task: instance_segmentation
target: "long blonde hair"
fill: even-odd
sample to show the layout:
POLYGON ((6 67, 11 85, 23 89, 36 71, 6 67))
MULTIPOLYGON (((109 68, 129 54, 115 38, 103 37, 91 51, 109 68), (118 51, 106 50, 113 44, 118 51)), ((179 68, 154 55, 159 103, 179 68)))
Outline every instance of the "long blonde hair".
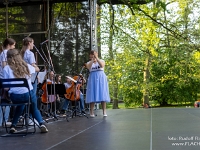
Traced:
POLYGON ((30 76, 30 72, 27 64, 22 58, 17 49, 10 49, 12 50, 8 50, 7 55, 7 62, 10 67, 13 71, 13 73, 16 78, 25 78, 27 75, 30 76))
POLYGON ((26 51, 29 45, 33 40, 32 38, 28 37, 27 37, 23 39, 23 46, 20 53, 22 57, 23 59, 24 57, 25 51, 26 51))

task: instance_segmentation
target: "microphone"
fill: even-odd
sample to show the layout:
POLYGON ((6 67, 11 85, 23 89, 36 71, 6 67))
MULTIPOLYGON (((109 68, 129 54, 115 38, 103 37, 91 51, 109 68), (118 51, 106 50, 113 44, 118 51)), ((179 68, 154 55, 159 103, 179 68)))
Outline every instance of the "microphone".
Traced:
POLYGON ((46 40, 43 42, 39 44, 42 45, 47 42, 51 40, 46 39, 48 40, 46 40))

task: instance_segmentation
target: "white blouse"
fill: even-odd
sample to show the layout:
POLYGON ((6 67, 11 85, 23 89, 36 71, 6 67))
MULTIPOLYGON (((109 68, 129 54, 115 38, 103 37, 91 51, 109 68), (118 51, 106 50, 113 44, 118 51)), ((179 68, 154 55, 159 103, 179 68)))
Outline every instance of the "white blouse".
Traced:
MULTIPOLYGON (((98 62, 94 63, 93 63, 89 71, 91 72, 94 71, 104 70, 104 68, 101 68, 98 62)), ((100 60, 100 61, 104 62, 104 60, 100 60)), ((88 63, 89 63, 89 62, 88 61, 88 63)))
MULTIPOLYGON (((15 78, 14 73, 13 75, 13 70, 11 69, 9 65, 6 65, 3 70, 3 73, 4 79, 15 78)), ((10 88, 9 93, 19 94, 23 94, 28 92, 28 89, 25 87, 12 87, 14 88, 10 88)), ((33 88, 32 84, 31 83, 31 76, 28 76, 27 74, 26 79, 27 79, 30 90, 34 89, 33 88)), ((29 67, 30 74, 35 73, 35 68, 32 66, 28 64, 28 69, 29 67)), ((14 82, 12 83, 16 83, 18 82, 14 82)))

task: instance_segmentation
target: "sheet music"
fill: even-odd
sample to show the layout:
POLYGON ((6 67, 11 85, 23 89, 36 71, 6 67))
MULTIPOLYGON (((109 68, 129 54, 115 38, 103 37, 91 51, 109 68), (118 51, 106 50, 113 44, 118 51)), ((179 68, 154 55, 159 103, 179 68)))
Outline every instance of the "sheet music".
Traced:
POLYGON ((46 70, 43 72, 39 72, 38 74, 39 82, 42 83, 43 83, 44 80, 47 72, 46 70))
POLYGON ((37 71, 36 73, 31 74, 31 82, 34 83, 35 83, 35 81, 37 77, 37 73, 38 75, 37 71))

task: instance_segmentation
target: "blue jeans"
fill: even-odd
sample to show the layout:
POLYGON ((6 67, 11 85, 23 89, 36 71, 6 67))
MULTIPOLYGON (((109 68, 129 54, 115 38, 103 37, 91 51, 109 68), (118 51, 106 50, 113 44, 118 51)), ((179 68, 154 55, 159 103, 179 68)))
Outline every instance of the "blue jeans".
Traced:
POLYGON ((35 83, 32 83, 34 93, 37 95, 37 85, 38 83, 36 78, 35 83))
POLYGON ((82 111, 84 108, 84 96, 81 92, 80 95, 80 107, 82 111))
POLYGON ((62 110, 67 110, 68 109, 69 101, 68 99, 65 99, 64 103, 62 107, 62 110))
MULTIPOLYGON (((44 122, 42 118, 41 114, 37 107, 37 100, 36 96, 33 89, 32 91, 31 89, 30 95, 31 93, 31 99, 30 112, 35 119, 36 119, 39 124, 42 124, 44 122)), ((15 94, 11 93, 10 96, 12 102, 16 104, 28 102, 29 100, 29 93, 27 92, 28 93, 20 94, 15 94)), ((15 111, 12 123, 12 126, 16 126, 17 123, 19 118, 22 114, 24 110, 24 107, 26 106, 17 106, 15 111)))
MULTIPOLYGON (((4 116, 5 114, 4 118, 5 116, 5 121, 8 121, 10 111, 10 107, 6 106, 8 107, 4 108, 5 109, 5 113, 4 116)), ((1 108, 0 109, 0 127, 2 125, 3 119, 3 114, 1 108)))
MULTIPOLYGON (((80 93, 80 109, 83 110, 84 108, 84 97, 82 93, 80 93)), ((67 110, 68 109, 69 101, 68 99, 65 99, 65 101, 63 105, 62 110, 67 110)))

